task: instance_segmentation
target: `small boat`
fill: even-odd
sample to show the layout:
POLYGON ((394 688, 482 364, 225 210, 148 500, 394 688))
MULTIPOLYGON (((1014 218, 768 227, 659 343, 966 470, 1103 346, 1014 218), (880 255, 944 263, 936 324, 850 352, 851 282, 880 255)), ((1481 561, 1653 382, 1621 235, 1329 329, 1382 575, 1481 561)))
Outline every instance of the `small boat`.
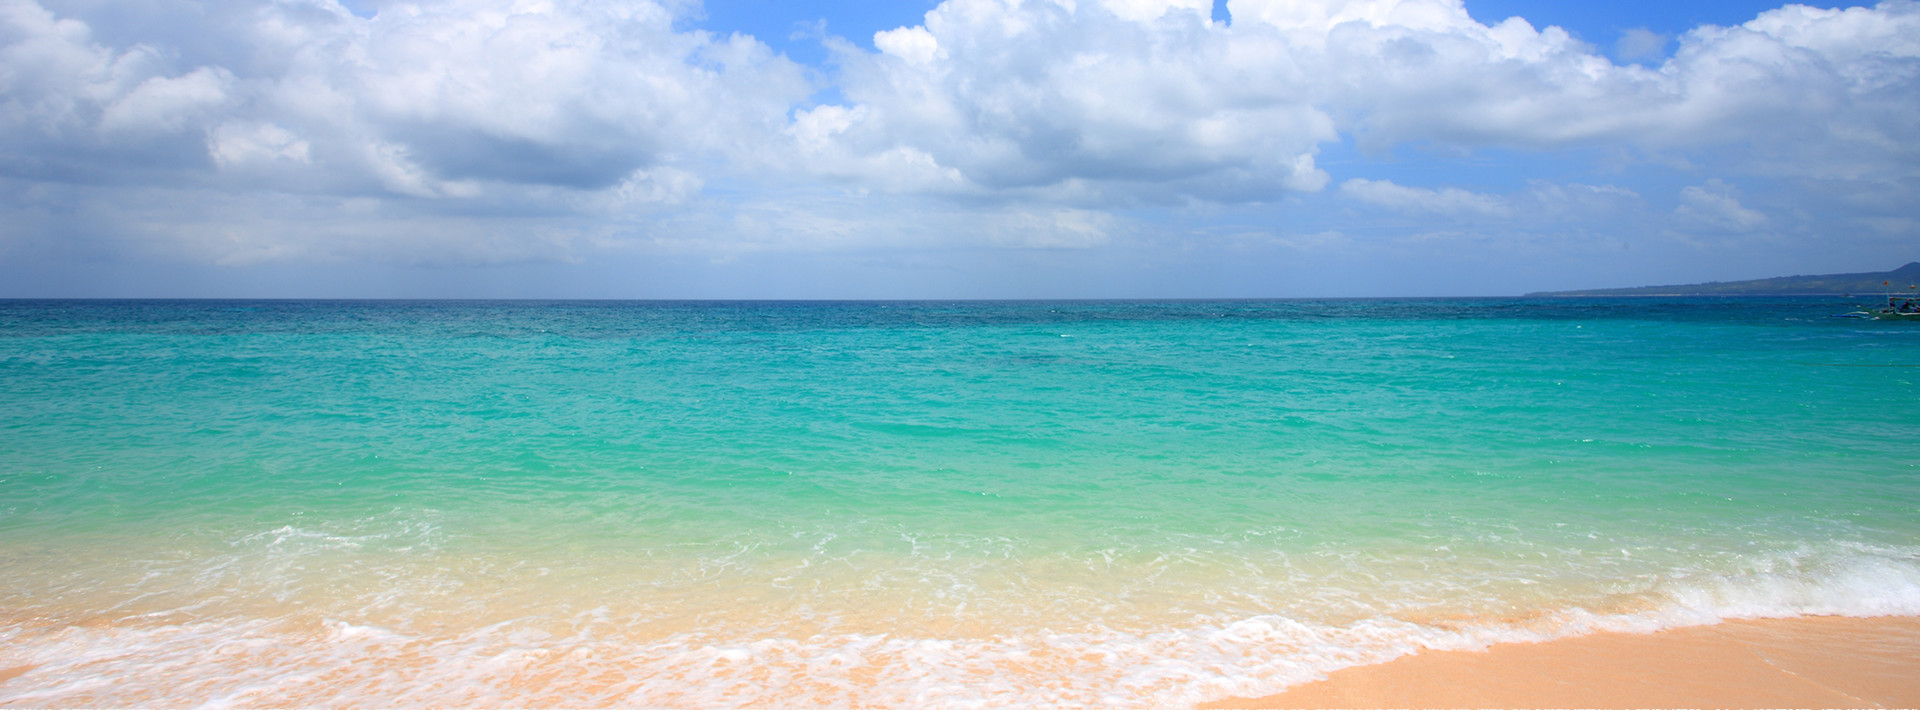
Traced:
POLYGON ((1903 300, 1898 296, 1889 295, 1886 307, 1872 308, 1843 314, 1839 317, 1920 322, 1920 301, 1911 296, 1903 300))
POLYGON ((1887 308, 1882 308, 1876 310, 1858 311, 1842 314, 1840 317, 1882 320, 1907 321, 1920 322, 1920 312, 1901 312, 1895 309, 1887 308))

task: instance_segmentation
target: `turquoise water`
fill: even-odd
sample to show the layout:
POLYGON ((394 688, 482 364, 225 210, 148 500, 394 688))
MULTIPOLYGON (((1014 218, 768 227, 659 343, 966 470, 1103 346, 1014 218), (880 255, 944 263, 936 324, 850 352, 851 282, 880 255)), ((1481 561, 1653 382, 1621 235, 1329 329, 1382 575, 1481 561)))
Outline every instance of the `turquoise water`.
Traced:
POLYGON ((1774 301, 1572 300, 934 303, 0 302, 0 678, 0 705, 187 705, 1160 706, 1274 692, 1332 669, 1416 651, 1763 616, 1920 614, 1920 444, 1911 427, 1920 392, 1920 327, 1829 318, 1853 303, 1787 299, 1774 301))

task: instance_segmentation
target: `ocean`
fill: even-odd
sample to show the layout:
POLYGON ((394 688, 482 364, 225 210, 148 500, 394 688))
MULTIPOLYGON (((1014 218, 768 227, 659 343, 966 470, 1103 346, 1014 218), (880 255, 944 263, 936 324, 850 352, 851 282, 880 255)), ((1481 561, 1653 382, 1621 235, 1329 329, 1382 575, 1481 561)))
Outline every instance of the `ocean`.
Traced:
POLYGON ((1433 649, 1796 615, 1920 615, 1920 326, 1828 317, 1859 306, 1844 299, 1439 299, 1262 301, 844 302, 0 301, 0 706, 1178 707, 1216 698, 1270 694, 1336 669, 1433 649))

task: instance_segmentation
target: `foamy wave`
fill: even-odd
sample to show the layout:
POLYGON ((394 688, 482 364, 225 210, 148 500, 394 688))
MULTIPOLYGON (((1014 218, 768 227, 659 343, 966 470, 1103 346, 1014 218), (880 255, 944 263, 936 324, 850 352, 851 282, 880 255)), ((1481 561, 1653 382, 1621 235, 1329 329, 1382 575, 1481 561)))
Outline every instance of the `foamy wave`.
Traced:
POLYGON ((1382 617, 1338 625, 1272 615, 1149 633, 1102 629, 1067 634, 1034 629, 983 639, 950 639, 878 634, 847 634, 804 638, 727 638, 721 630, 649 640, 627 637, 617 623, 582 623, 568 636, 550 632, 551 625, 510 622, 435 637, 345 621, 233 620, 153 626, 36 628, 22 623, 0 629, 0 668, 32 667, 0 686, 0 705, 195 705, 206 707, 277 705, 615 705, 671 707, 808 707, 903 706, 949 708, 1098 706, 1168 708, 1220 697, 1268 695, 1344 667, 1376 663, 1423 650, 1476 649, 1497 643, 1539 641, 1600 631, 1646 632, 1731 619, 1812 615, 1920 615, 1920 555, 1906 548, 1836 545, 1753 557, 1739 570, 1715 574, 1676 574, 1622 604, 1637 611, 1547 610, 1524 619, 1429 623, 1382 617))
POLYGON ((149 704, 212 707, 275 705, 610 705, 664 707, 817 707, 898 706, 953 708, 1090 706, 1161 707, 1232 694, 1271 692, 1334 668, 1385 660, 1424 647, 1468 647, 1473 637, 1392 620, 1375 620, 1334 628, 1267 615, 1224 625, 1138 635, 1111 631, 1065 634, 1038 633, 998 639, 938 639, 861 635, 724 642, 685 636, 648 644, 554 638, 505 625, 451 640, 411 637, 388 630, 333 622, 324 631, 303 633, 269 623, 180 625, 153 629, 95 629, 72 627, 44 635, 9 631, 5 665, 36 667, 0 688, 0 702, 8 705, 149 704))
POLYGON ((1767 618, 1812 615, 1847 616, 1920 616, 1920 550, 1853 543, 1837 543, 1819 548, 1809 546, 1796 551, 1756 556, 1741 570, 1732 573, 1706 574, 1676 579, 1659 590, 1665 598, 1663 616, 1672 625, 1712 623, 1732 618, 1767 618))

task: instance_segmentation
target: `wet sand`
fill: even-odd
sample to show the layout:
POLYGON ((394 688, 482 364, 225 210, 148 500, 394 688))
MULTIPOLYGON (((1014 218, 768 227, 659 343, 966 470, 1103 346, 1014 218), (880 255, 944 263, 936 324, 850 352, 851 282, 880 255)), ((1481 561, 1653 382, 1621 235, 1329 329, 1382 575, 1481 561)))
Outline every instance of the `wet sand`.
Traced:
POLYGON ((1350 668, 1271 697, 1210 702, 1202 708, 1674 708, 1819 708, 1920 707, 1920 617, 1853 618, 1813 617, 1781 620, 1740 621, 1647 634, 1607 633, 1536 644, 1506 644, 1483 651, 1427 652, 1375 666, 1350 668))

